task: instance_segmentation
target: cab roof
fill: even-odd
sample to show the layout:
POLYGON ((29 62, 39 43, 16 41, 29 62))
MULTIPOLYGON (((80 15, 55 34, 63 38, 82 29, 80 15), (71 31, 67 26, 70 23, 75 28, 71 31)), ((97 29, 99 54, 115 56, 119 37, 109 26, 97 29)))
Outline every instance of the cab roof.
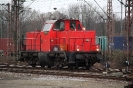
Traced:
POLYGON ((78 21, 80 20, 72 19, 61 19, 57 20, 46 20, 45 24, 46 23, 55 23, 57 21, 62 21, 60 20, 65 21, 78 21))

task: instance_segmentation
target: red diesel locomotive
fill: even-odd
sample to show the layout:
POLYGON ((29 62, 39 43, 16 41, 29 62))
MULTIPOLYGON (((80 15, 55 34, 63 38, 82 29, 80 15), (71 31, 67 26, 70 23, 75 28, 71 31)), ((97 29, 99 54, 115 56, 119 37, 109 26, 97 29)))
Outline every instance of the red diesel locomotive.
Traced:
POLYGON ((35 67, 37 63, 41 65, 41 67, 48 66, 49 68, 52 66, 60 67, 67 66, 71 68, 76 67, 74 68, 83 67, 90 68, 94 63, 99 62, 102 58, 99 45, 98 46, 95 42, 96 33, 95 35, 95 30, 84 30, 79 20, 74 20, 64 19, 66 20, 59 19, 61 20, 52 20, 46 21, 41 31, 35 30, 37 31, 28 32, 26 33, 26 37, 27 38, 23 39, 23 49, 21 52, 21 59, 28 62, 31 66, 35 67))

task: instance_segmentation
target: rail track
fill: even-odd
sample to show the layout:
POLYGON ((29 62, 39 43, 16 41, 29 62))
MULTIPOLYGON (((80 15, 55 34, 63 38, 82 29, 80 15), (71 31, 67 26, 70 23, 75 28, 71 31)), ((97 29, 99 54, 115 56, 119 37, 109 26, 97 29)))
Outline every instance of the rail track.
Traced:
POLYGON ((39 66, 38 66, 34 68, 30 66, 24 65, 18 65, 6 63, 0 63, 0 71, 5 71, 9 72, 22 73, 34 74, 49 75, 65 76, 76 77, 91 78, 109 79, 117 80, 128 81, 133 81, 133 75, 132 73, 128 74, 123 74, 124 73, 118 71, 116 72, 112 72, 114 71, 107 73, 105 71, 105 69, 96 69, 94 68, 89 70, 79 69, 75 69, 71 70, 67 68, 60 69, 58 68, 50 68, 52 69, 46 68, 42 68, 39 66), (118 75, 110 75, 113 74, 117 74, 118 72, 118 75), (103 74, 104 71, 107 74, 103 74), (123 73, 121 74, 123 75, 119 75, 119 73, 123 73))

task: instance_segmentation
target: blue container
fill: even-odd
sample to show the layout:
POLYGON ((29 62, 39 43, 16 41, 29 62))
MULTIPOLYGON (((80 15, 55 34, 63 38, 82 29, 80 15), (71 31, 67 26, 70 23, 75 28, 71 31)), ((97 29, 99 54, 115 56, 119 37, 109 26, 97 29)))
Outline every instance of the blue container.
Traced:
POLYGON ((125 39, 125 37, 121 36, 117 36, 113 37, 113 43, 114 43, 112 48, 115 50, 117 49, 122 50, 124 49, 125 39))
MULTIPOLYGON (((110 44, 111 49, 114 50, 118 49, 121 50, 126 50, 127 48, 127 47, 126 43, 127 45, 126 41, 126 37, 122 36, 114 36, 113 38, 113 42, 114 43, 110 44)), ((101 51, 106 51, 108 48, 108 40, 107 36, 97 36, 96 39, 96 44, 99 44, 100 46, 101 51)), ((133 37, 129 37, 129 50, 133 49, 133 37)))

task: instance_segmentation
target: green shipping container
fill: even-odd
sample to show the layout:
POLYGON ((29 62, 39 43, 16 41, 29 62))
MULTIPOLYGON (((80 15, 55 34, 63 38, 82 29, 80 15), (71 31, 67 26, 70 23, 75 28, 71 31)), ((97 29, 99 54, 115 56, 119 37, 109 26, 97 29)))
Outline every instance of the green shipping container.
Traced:
POLYGON ((107 40, 108 42, 107 37, 108 36, 97 36, 96 39, 96 44, 99 44, 100 46, 101 51, 103 51, 103 52, 107 50, 108 44, 107 40))

